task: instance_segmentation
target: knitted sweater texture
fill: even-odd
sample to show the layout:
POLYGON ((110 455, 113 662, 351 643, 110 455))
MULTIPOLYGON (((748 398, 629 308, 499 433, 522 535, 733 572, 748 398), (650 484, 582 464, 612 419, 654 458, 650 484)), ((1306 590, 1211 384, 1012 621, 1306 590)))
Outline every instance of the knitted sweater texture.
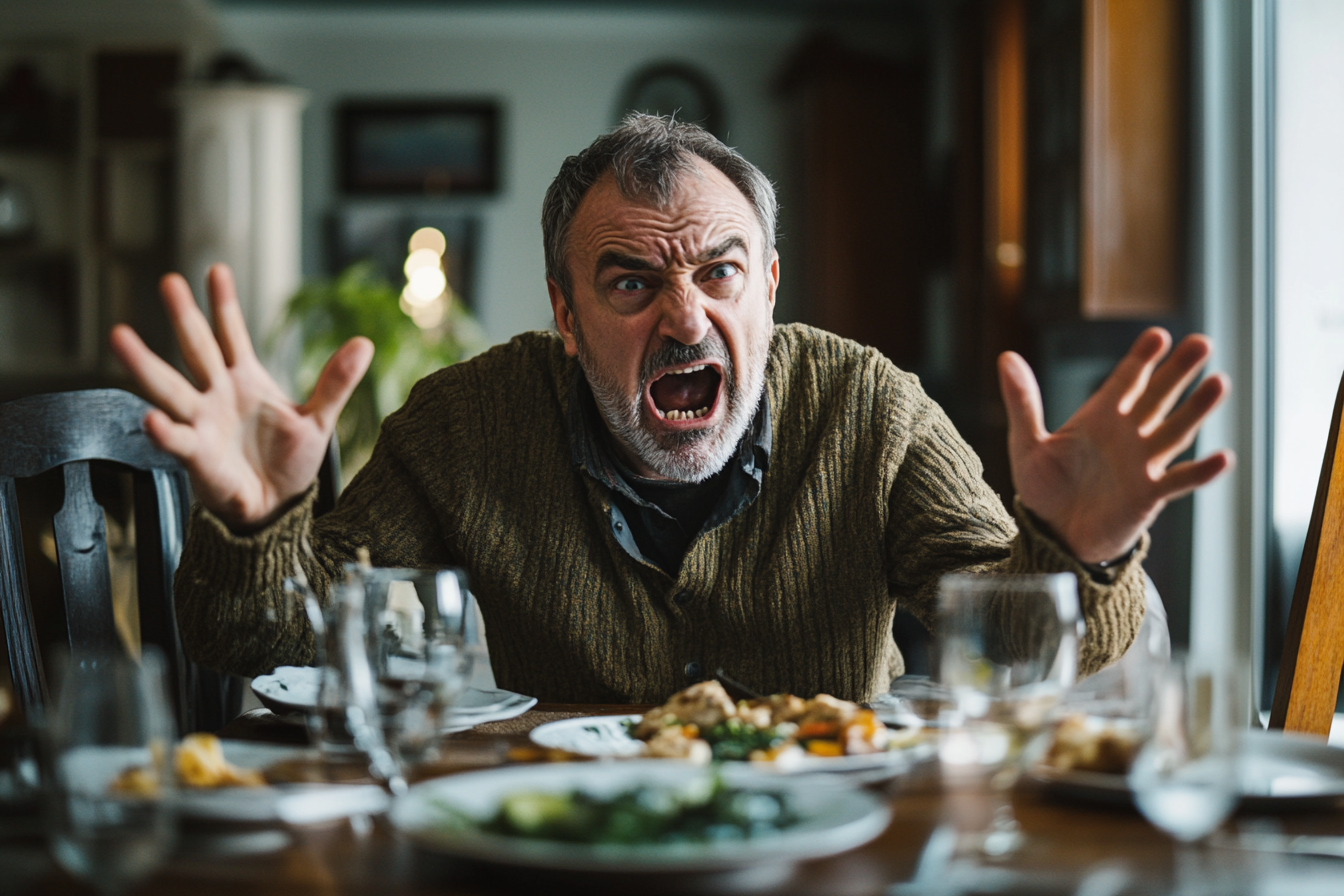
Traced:
POLYGON ((1108 585, 1096 584, 1075 560, 1019 510, 1017 524, 983 480, 980 462, 918 382, 872 350, 800 324, 775 329, 766 374, 773 421, 772 452, 759 497, 736 516, 692 541, 676 578, 632 558, 616 542, 606 490, 572 463, 564 416, 577 366, 554 333, 527 333, 468 362, 443 369, 418 383, 404 407, 386 420, 371 461, 348 486, 334 512, 312 519, 314 489, 271 526, 250 536, 236 536, 203 507, 194 511, 176 582, 178 620, 189 654, 206 665, 246 675, 313 661, 313 636, 301 609, 283 593, 282 580, 300 567, 321 596, 363 546, 376 566, 464 566, 485 619, 493 669, 499 686, 554 702, 658 702, 688 684, 687 664, 726 673, 762 692, 826 693, 864 701, 885 690, 904 665, 891 637, 893 610, 902 605, 935 629, 938 579, 949 571, 1075 572, 1087 629, 1078 660, 1085 674, 1118 658, 1133 640, 1143 616, 1142 549, 1108 585))

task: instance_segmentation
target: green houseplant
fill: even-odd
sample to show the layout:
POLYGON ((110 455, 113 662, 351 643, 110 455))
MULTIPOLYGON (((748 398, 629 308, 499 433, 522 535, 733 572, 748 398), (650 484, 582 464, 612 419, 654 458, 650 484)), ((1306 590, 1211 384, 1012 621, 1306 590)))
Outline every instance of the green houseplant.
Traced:
POLYGON ((373 342, 376 350, 369 371, 357 387, 338 420, 337 434, 342 454, 343 478, 348 479, 368 460, 383 419, 404 403, 413 384, 425 375, 477 353, 488 343, 474 318, 449 291, 437 301, 445 302, 439 322, 429 327, 415 321, 405 309, 400 290, 380 274, 375 262, 355 263, 335 277, 307 281, 289 301, 285 317, 286 328, 298 332, 300 359, 296 384, 303 394, 310 392, 328 357, 349 338, 362 334, 373 342))

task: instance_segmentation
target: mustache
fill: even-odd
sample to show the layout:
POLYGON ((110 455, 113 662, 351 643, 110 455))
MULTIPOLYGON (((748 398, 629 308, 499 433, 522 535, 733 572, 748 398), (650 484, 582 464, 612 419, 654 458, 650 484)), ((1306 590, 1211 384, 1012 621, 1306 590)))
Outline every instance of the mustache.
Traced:
POLYGON ((711 329, 705 339, 693 345, 684 344, 670 339, 656 351, 645 359, 641 367, 641 386, 646 388, 659 370, 669 367, 682 367, 705 361, 716 361, 722 366, 725 379, 731 381, 733 371, 731 358, 724 341, 717 331, 711 329))

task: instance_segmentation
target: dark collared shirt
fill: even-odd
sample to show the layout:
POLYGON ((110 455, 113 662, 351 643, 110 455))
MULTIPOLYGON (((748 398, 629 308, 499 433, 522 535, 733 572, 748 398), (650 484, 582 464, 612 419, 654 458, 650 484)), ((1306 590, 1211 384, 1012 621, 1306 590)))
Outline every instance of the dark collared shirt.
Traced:
POLYGON ((763 393, 755 415, 731 459, 722 470, 700 484, 645 479, 632 473, 620 462, 610 444, 611 437, 584 376, 578 374, 571 388, 566 424, 571 444, 573 463, 607 489, 612 501, 611 526, 618 543, 634 559, 654 565, 675 578, 687 549, 696 536, 732 519, 759 495, 762 479, 769 463, 771 436, 769 397, 763 393))

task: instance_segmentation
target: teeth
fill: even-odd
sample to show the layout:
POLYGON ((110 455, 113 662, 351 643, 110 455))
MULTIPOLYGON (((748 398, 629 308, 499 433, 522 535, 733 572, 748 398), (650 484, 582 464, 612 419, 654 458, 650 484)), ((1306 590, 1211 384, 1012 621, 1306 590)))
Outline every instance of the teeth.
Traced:
POLYGON ((709 411, 709 407, 703 407, 694 411, 687 410, 687 411, 672 410, 665 412, 664 418, 670 421, 680 421, 700 418, 706 415, 709 411))
POLYGON ((668 371, 666 375, 681 375, 688 374, 705 369, 709 365, 701 364, 680 369, 668 371))

